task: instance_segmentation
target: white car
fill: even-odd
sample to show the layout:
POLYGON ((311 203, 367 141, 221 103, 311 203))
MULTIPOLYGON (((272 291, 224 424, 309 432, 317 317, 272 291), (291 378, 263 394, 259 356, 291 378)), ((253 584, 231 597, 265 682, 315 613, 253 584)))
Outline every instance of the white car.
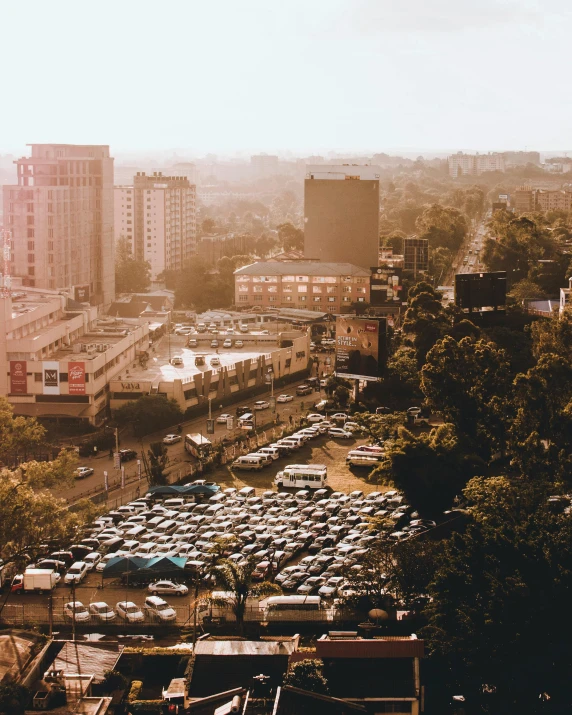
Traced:
POLYGON ((116 614, 114 610, 109 605, 104 602, 93 602, 89 604, 89 613, 99 620, 103 622, 108 622, 113 620, 116 618, 116 614))
POLYGON ((241 348, 244 346, 244 342, 241 340, 236 340, 234 347, 237 348, 241 348))
POLYGON ((74 475, 74 477, 78 479, 84 478, 94 473, 94 469, 93 468, 83 467, 79 467, 75 470, 74 475))
POLYGON ((329 429, 327 434, 331 437, 335 438, 348 439, 352 438, 353 436, 351 432, 341 428, 334 427, 329 429))
POLYGON ((181 435, 175 434, 167 434, 163 439, 163 443, 166 444, 173 444, 178 442, 182 439, 181 435))
POLYGON ((277 397, 277 403, 286 403, 292 401, 293 401, 294 397, 292 395, 286 394, 282 394, 277 397))
POLYGON ((117 553, 109 553, 105 555, 104 555, 97 564, 95 568, 96 572, 102 572, 107 564, 110 560, 116 557, 117 553))
POLYGON ((233 417, 232 416, 232 415, 225 413, 223 413, 216 418, 216 422, 220 424, 224 424, 226 425, 228 419, 233 417))
POLYGON ((141 609, 134 603, 130 601, 121 601, 116 604, 116 610, 118 615, 126 621, 131 623, 144 621, 144 615, 141 609))
POLYGON ((218 357, 212 357, 210 361, 210 365, 213 367, 217 367, 221 365, 220 360, 218 357))
POLYGON ((223 348, 231 348, 232 346, 232 340, 227 338, 227 339, 224 340, 223 344, 223 348))
POLYGON ((67 584, 75 583, 78 584, 82 582, 88 572, 88 568, 86 563, 82 561, 79 561, 72 564, 68 570, 64 578, 64 582, 67 584))
POLYGON ((345 422, 349 418, 347 414, 343 413, 335 413, 331 415, 329 419, 334 421, 337 422, 345 422))
POLYGON ((163 580, 151 584, 147 587, 150 594, 167 594, 183 596, 188 594, 188 588, 186 585, 167 580, 163 580))
POLYGON ((360 425, 359 425, 355 422, 349 421, 344 424, 344 429, 354 432, 361 430, 360 425))
POLYGON ((270 404, 269 402, 264 400, 259 400, 261 401, 256 401, 253 406, 254 411, 255 410, 263 410, 268 409, 270 408, 270 404))
POLYGON ((86 555, 83 560, 87 566, 87 570, 90 571, 94 570, 101 559, 102 555, 98 552, 93 552, 86 555))
POLYGON ((306 416, 306 420, 312 423, 316 423, 324 421, 325 419, 323 415, 316 413, 311 413, 306 416))
POLYGON ((181 366, 184 364, 183 360, 181 356, 173 356, 170 361, 172 366, 181 366))
POLYGON ((177 615, 175 609, 171 607, 168 603, 158 596, 149 596, 145 599, 144 608, 149 615, 158 619, 158 620, 168 622, 176 620, 177 615))
POLYGON ((80 601, 73 601, 65 604, 63 609, 64 617, 77 622, 87 622, 90 618, 90 614, 86 606, 84 606, 80 601))

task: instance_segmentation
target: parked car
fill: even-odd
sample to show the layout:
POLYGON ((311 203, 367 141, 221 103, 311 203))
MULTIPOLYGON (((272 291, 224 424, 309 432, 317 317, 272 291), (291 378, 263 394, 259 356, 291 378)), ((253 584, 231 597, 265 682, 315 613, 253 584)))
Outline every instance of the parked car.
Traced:
POLYGON ((73 583, 78 584, 82 582, 88 572, 88 568, 86 563, 82 561, 78 561, 71 565, 64 578, 64 582, 67 584, 73 583))
POLYGON ((93 602, 89 604, 89 610, 90 614, 100 621, 105 622, 109 622, 115 620, 116 616, 114 609, 104 602, 93 602))
POLYGON ((232 347, 232 340, 228 338, 224 340, 223 344, 223 348, 227 348, 227 349, 232 347))
POLYGON ((231 418, 232 420, 232 415, 231 415, 227 413, 223 413, 216 418, 216 422, 220 424, 224 424, 226 425, 228 419, 231 418))
POLYGON ((140 622, 144 621, 144 615, 141 609, 132 601, 121 601, 116 604, 116 612, 121 618, 130 623, 140 622))
POLYGON ((129 449, 123 449, 119 451, 120 457, 121 462, 129 461, 134 459, 137 457, 137 453, 135 450, 129 449))
POLYGON ((180 356, 173 356, 170 361, 171 365, 174 366, 182 366, 184 365, 183 358, 180 356))
POLYGON ((337 422, 343 422, 347 421, 349 418, 348 414, 342 413, 335 413, 331 415, 330 415, 329 419, 332 421, 337 422))
POLYGON ((163 580, 152 583, 148 587, 149 594, 168 594, 180 596, 188 595, 188 588, 186 585, 167 580, 163 580))
POLYGON ((218 367, 221 365, 220 358, 216 357, 214 357, 210 359, 210 365, 213 367, 218 367))
POLYGON ((91 552, 84 557, 84 562, 87 566, 87 570, 90 571, 94 570, 97 565, 103 556, 98 552, 91 552))
POLYGON ((254 403, 253 408, 255 410, 262 410, 269 409, 271 404, 267 401, 263 400, 259 400, 254 403))
POLYGON ((219 346, 219 342, 217 339, 213 339, 210 344, 211 348, 218 348, 219 346))
POLYGON ((341 428, 337 428, 335 427, 328 430, 328 434, 330 437, 344 439, 350 439, 354 436, 351 432, 341 428))
POLYGON ((205 365, 205 360, 204 356, 200 355, 197 355, 195 358, 195 366, 199 367, 205 365))
POLYGON ((198 346, 198 342, 196 338, 189 338, 189 339, 187 343, 187 347, 192 348, 197 348, 198 346))
POLYGON ((173 444, 181 441, 182 438, 181 435, 175 434, 167 434, 163 439, 163 443, 166 444, 173 444))
POLYGON ((81 479, 86 477, 94 473, 94 469, 89 467, 78 467, 74 472, 74 477, 77 479, 81 479))
POLYGON ((90 615, 88 608, 79 601, 74 601, 65 604, 63 610, 64 616, 66 619, 80 623, 89 621, 90 615))
POLYGON ((310 413, 306 416, 306 420, 312 423, 322 422, 324 420, 324 416, 320 414, 316 413, 310 413))
POLYGON ((282 394, 277 397, 277 403, 287 403, 293 401, 294 397, 292 395, 286 394, 282 394))
POLYGON ((236 340, 234 346, 236 348, 241 348, 244 346, 244 342, 241 340, 236 340))
POLYGON ((168 622, 175 621, 177 616, 175 609, 170 606, 165 600, 157 596, 149 596, 145 599, 144 606, 144 610, 151 616, 161 621, 168 622))
POLYGON ((311 386, 307 385, 303 384, 305 385, 299 385, 296 389, 296 394, 299 396, 303 396, 308 395, 313 393, 313 389, 311 386))

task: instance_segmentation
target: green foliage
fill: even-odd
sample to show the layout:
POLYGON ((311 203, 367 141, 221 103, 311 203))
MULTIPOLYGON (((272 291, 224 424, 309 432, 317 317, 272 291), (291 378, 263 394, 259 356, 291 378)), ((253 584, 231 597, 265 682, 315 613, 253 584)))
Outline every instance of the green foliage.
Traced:
POLYGON ((122 235, 117 241, 116 247, 115 274, 116 285, 119 292, 133 293, 134 292, 143 292, 149 287, 151 278, 151 267, 148 261, 137 260, 133 255, 126 238, 122 235))
POLYGON ((506 354, 494 344, 483 339, 475 341, 472 337, 465 337, 458 341, 451 337, 444 337, 430 350, 422 370, 421 388, 430 405, 442 413, 444 418, 454 424, 461 434, 468 436, 484 455, 490 455, 493 448, 504 449, 508 417, 505 397, 510 391, 510 373, 506 354))
POLYGON ((293 664, 284 678, 284 685, 294 687, 311 692, 324 695, 329 695, 329 690, 328 682, 323 673, 323 664, 321 660, 315 659, 304 659, 293 664))
POLYGON ((116 670, 107 670, 104 674, 104 680, 102 684, 106 693, 111 693, 117 690, 124 690, 127 686, 127 680, 122 673, 116 670))
POLYGON ((291 222, 286 222, 277 226, 276 228, 278 232, 278 240, 284 251, 297 250, 303 250, 304 246, 304 234, 303 230, 296 228, 291 222))
POLYGON ((25 460, 37 449, 45 446, 46 431, 44 427, 38 423, 36 419, 24 417, 13 417, 13 407, 5 397, 0 396, 0 461, 6 464, 14 463, 18 457, 18 461, 25 460))
POLYGON ((147 451, 148 461, 149 486, 158 486, 166 484, 167 480, 164 471, 168 464, 169 460, 167 446, 161 441, 150 443, 148 453, 147 451))
POLYGON ((427 433, 416 436, 400 427, 396 441, 386 443, 386 459, 372 474, 370 479, 374 480, 380 477, 387 483, 391 484, 404 493, 408 503, 423 516, 428 517, 438 516, 451 505, 456 495, 460 495, 462 490, 470 478, 484 470, 486 466, 481 459, 468 451, 467 446, 459 437, 453 425, 443 424, 427 433))
POLYGON ((420 238, 428 239, 430 247, 434 249, 442 247, 454 252, 458 250, 464 241, 467 231, 467 221, 460 211, 452 207, 444 207, 439 204, 435 203, 426 208, 416 222, 416 226, 420 238))
POLYGON ((547 507, 547 490, 520 480, 512 483, 505 477, 471 479, 465 491, 472 519, 464 534, 458 534, 444 544, 434 580, 430 587, 431 600, 425 611, 429 625, 422 634, 428 639, 432 659, 449 689, 479 698, 482 684, 489 684, 496 692, 497 712, 534 712, 530 704, 538 701, 539 693, 549 693, 557 712, 565 712, 570 707, 569 676, 572 660, 569 647, 572 628, 567 617, 572 579, 572 522, 567 514, 553 514, 547 507))
POLYGON ((168 399, 160 395, 145 395, 122 406, 113 413, 114 423, 123 425, 131 423, 135 436, 141 436, 175 425, 183 420, 183 413, 177 402, 173 399, 168 399))
POLYGON ((7 682, 0 684, 0 715, 20 715, 24 713, 32 695, 30 691, 25 687, 16 683, 7 682))
POLYGON ((139 680, 132 680, 128 696, 128 702, 131 703, 138 700, 140 694, 143 687, 143 682, 139 680))

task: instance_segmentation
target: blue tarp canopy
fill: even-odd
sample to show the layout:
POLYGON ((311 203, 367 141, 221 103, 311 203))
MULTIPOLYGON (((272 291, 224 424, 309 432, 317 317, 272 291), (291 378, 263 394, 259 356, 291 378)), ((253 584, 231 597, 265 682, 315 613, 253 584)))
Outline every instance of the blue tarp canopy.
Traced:
POLYGON ((148 559, 134 556, 118 556, 109 560, 109 561, 105 566, 103 572, 104 576, 122 575, 123 574, 135 572, 146 565, 148 559))
POLYGON ((147 492, 152 495, 168 495, 177 496, 200 495, 205 495, 212 496, 221 489, 218 485, 164 485, 152 487, 147 492))

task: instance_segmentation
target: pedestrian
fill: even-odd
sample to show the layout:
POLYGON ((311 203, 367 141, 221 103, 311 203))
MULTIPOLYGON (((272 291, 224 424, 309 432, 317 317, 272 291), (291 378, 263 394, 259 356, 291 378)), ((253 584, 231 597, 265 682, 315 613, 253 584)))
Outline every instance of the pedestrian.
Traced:
POLYGON ((291 426, 293 423, 293 418, 292 414, 289 415, 289 420, 291 426))
POLYGON ((113 454, 113 450, 114 449, 110 448, 109 453, 109 458, 112 459, 113 459, 114 453, 113 454))

